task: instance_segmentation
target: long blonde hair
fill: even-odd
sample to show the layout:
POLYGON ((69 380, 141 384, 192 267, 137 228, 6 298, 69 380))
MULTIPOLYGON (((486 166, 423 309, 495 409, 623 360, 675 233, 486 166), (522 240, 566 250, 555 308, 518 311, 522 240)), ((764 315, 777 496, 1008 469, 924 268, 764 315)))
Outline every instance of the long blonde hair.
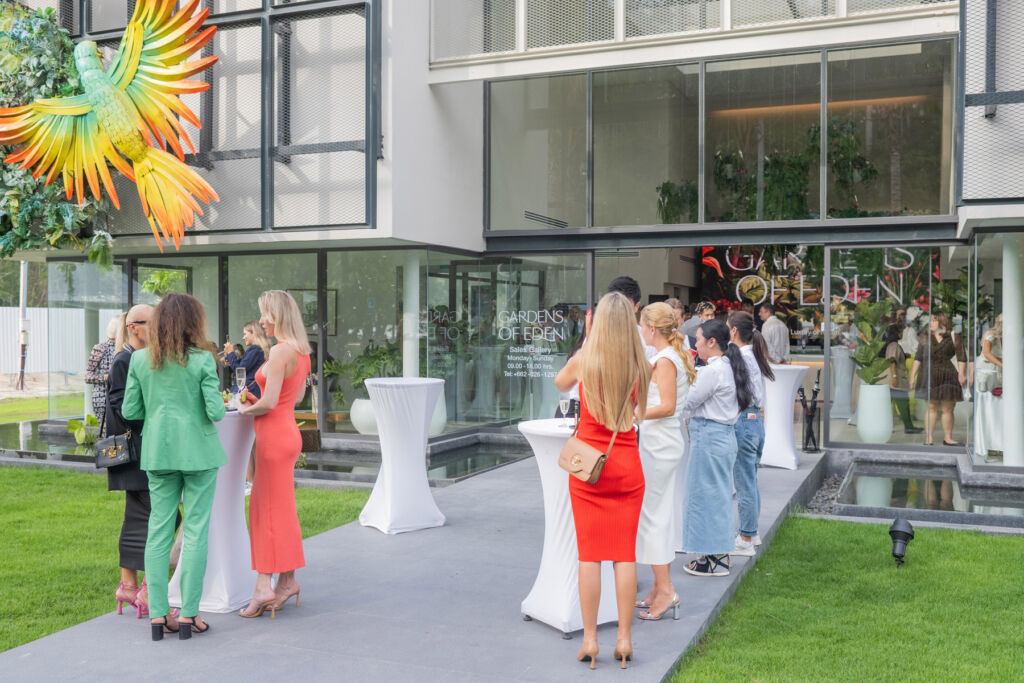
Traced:
POLYGON ((123 313, 114 320, 119 320, 117 328, 115 340, 115 355, 121 351, 128 340, 129 336, 127 325, 128 313, 123 313))
POLYGON ((647 393, 652 370, 645 357, 637 330, 633 304, 622 293, 610 292, 602 297, 596 309, 591 330, 581 353, 581 373, 584 397, 589 411, 600 424, 612 431, 620 432, 632 429, 634 404, 629 398, 635 392, 635 404, 638 408, 638 419, 643 420, 647 402, 647 393))
POLYGON ((992 334, 994 338, 1001 340, 1003 331, 1002 329, 1003 323, 1003 314, 1001 313, 997 315, 993 324, 989 329, 988 332, 992 334))
POLYGON ((281 290, 269 290, 262 293, 258 300, 259 311, 275 326, 275 338, 289 340, 297 351, 302 354, 311 354, 311 349, 302 317, 297 304, 294 299, 288 292, 281 290))
POLYGON ((676 321, 673 307, 666 302, 657 302, 647 305, 641 312, 641 324, 653 327, 661 334, 678 354, 683 362, 688 381, 692 385, 697 378, 692 356, 683 346, 683 338, 676 327, 676 321))
POLYGON ((264 354, 264 359, 269 358, 271 343, 258 321, 250 321, 244 325, 243 329, 251 334, 255 341, 255 344, 261 348, 264 354))

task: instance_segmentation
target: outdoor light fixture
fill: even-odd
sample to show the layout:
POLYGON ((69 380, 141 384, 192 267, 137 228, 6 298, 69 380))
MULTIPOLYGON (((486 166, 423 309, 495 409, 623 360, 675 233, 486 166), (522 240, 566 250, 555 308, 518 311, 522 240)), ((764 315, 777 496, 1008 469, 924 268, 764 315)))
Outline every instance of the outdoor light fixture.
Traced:
POLYGON ((907 545, 914 537, 914 533, 912 525, 907 521, 903 519, 896 519, 892 524, 889 531, 893 543, 892 554, 896 560, 898 569, 903 563, 903 559, 905 555, 907 545))

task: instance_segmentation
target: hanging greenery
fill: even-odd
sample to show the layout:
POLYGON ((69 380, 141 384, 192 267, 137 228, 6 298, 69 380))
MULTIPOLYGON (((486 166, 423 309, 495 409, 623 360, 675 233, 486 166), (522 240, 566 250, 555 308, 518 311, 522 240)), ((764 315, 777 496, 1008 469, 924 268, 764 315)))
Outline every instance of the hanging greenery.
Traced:
POLYGON ((662 224, 696 223, 698 219, 698 186, 696 182, 691 180, 684 180, 677 184, 667 180, 657 187, 658 197, 657 212, 662 224))
MULTIPOLYGON (((30 171, 0 163, 0 258, 11 257, 15 252, 49 248, 76 249, 86 251, 89 261, 107 269, 112 263, 112 238, 106 230, 108 206, 107 200, 88 199, 81 205, 67 200, 62 181, 57 179, 47 186, 44 178, 34 179, 30 171)), ((73 62, 73 44, 66 30, 60 26, 56 13, 52 8, 33 11, 18 3, 0 0, 0 107, 17 107, 42 98, 73 95, 81 92, 79 78, 73 62)), ((0 161, 15 150, 10 147, 0 147, 0 161)))

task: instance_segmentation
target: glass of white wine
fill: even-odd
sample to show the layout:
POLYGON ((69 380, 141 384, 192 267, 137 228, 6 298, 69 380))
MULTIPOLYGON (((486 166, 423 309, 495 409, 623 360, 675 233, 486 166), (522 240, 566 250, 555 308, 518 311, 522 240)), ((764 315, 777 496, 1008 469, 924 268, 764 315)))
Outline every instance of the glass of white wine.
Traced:
POLYGON ((235 369, 235 383, 237 390, 235 398, 240 407, 241 404, 241 391, 245 388, 247 376, 246 375, 246 369, 243 367, 239 367, 235 369))
POLYGON ((566 421, 566 418, 570 408, 570 400, 566 398, 559 400, 559 411, 562 417, 562 426, 567 428, 568 424, 566 421))

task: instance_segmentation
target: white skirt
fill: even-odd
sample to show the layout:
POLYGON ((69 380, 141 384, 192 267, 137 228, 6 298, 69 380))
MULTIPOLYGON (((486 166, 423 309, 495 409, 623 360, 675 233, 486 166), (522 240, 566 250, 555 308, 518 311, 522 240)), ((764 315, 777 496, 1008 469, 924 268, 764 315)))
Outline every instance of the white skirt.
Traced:
POLYGON ((645 480, 645 490, 637 534, 636 562, 650 565, 662 565, 671 563, 675 557, 675 551, 681 531, 676 528, 676 512, 683 502, 677 498, 677 472, 686 449, 686 444, 681 431, 679 418, 674 416, 643 422, 640 427, 639 449, 645 480))

